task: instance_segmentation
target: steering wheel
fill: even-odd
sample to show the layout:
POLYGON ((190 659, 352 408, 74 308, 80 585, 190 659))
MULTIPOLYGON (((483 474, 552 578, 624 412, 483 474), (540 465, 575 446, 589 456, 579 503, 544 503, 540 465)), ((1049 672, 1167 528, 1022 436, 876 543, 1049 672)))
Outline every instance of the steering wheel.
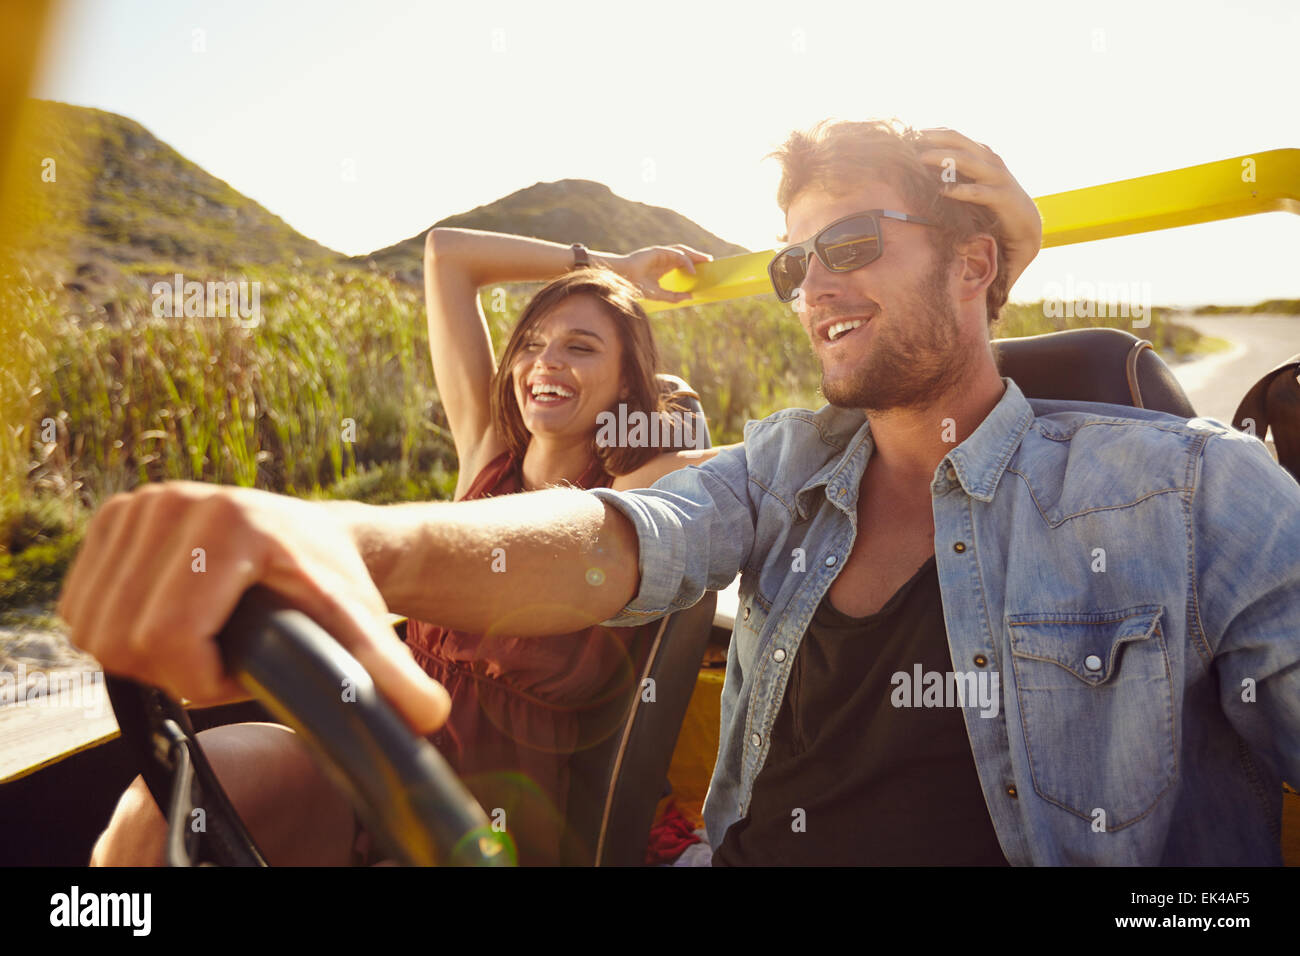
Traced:
MULTIPOLYGON (((408 865, 513 865, 516 856, 509 836, 490 825, 487 816, 430 742, 415 735, 379 693, 362 665, 308 617, 260 586, 247 592, 217 638, 227 670, 281 722, 293 729, 333 780, 345 790, 373 837, 392 859, 408 865)), ((170 865, 192 866, 205 856, 218 865, 268 865, 204 757, 185 709, 160 690, 106 674, 106 686, 126 747, 142 765, 145 781, 168 822, 167 858, 170 865)))

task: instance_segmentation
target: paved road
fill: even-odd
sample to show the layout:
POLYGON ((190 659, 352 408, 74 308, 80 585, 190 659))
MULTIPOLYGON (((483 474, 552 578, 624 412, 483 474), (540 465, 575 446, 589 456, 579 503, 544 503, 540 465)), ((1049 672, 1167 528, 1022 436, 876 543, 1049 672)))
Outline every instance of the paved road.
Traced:
POLYGON ((1174 372, 1199 414, 1204 417, 1216 418, 1229 425, 1238 404, 1258 378, 1275 366, 1300 351, 1300 316, 1225 315, 1210 317, 1189 317, 1176 320, 1204 334, 1219 337, 1234 343, 1232 351, 1218 354, 1174 367, 1174 372))

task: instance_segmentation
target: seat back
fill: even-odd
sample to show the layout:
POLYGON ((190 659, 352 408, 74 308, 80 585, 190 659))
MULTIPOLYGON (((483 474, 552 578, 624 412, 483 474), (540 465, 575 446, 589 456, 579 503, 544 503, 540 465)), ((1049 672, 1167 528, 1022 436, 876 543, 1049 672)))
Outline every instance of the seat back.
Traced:
POLYGON ((1197 415, 1175 376, 1149 342, 1122 330, 1107 328, 1087 328, 1009 339, 995 339, 992 344, 1002 374, 1014 380, 1027 398, 1103 402, 1168 412, 1188 419, 1197 415))
MULTIPOLYGON (((637 639, 641 663, 635 685, 614 703, 619 712, 611 731, 596 744, 575 754, 570 761, 570 782, 566 820, 571 839, 566 847, 566 862, 574 865, 631 866, 644 864, 646 848, 657 805, 666 791, 667 774, 711 632, 717 595, 710 591, 696 605, 647 625, 637 639)), ((603 711, 581 717, 581 724, 608 728, 603 711)))
POLYGON ((1300 354, 1296 354, 1262 376, 1242 399, 1233 417, 1233 426, 1264 440, 1267 433, 1271 433, 1278 462, 1300 483, 1300 382, 1297 377, 1300 373, 1300 354))
MULTIPOLYGON (((639 865, 644 862, 645 850, 656 807, 665 790, 668 769, 711 631, 717 595, 709 591, 697 605, 641 627, 629 643, 636 670, 636 682, 609 704, 580 716, 580 740, 596 739, 596 743, 578 751, 570 760, 570 781, 566 817, 570 839, 566 848, 566 862, 579 865, 639 865)), ((711 438, 698 395, 679 377, 660 374, 661 388, 680 393, 678 403, 692 419, 694 447, 711 447, 711 438)))

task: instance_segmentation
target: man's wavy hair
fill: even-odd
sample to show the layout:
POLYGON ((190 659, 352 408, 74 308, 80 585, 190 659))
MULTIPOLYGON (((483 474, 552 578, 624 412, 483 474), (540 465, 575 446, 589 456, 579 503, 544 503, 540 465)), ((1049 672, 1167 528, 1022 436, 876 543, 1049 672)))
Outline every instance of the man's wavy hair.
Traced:
MULTIPOLYGON (((943 189, 942 170, 920 162, 920 133, 896 120, 855 122, 821 122, 806 132, 794 131, 780 149, 770 154, 782 164, 783 173, 778 192, 778 204, 785 214, 796 196, 808 188, 822 189, 834 195, 846 193, 871 180, 882 180, 896 190, 907 202, 906 212, 934 221, 939 227, 926 230, 943 266, 952 262, 956 245, 981 233, 991 235, 997 243, 998 271, 986 294, 988 322, 991 327, 1007 299, 1006 249, 1002 225, 994 213, 985 206, 946 198, 943 189)), ((957 182, 969 182, 969 178, 958 175, 957 182)))
MULTIPOLYGON (((628 413, 639 411, 651 415, 684 410, 679 400, 683 393, 664 387, 656 376, 659 370, 659 356, 647 315, 639 302, 637 287, 614 272, 599 267, 574 270, 548 283, 528 302, 511 334, 492 382, 490 408, 492 424, 505 441, 512 456, 521 461, 532 436, 524 424, 514 389, 512 368, 531 330, 564 300, 573 295, 587 295, 596 299, 615 325, 622 349, 620 384, 628 388, 628 397, 622 400, 628 413)), ((593 421, 592 458, 599 460, 605 472, 613 476, 628 474, 665 451, 665 447, 603 447, 595 441, 597 426, 593 421)), ((617 405, 608 410, 618 415, 617 405)))

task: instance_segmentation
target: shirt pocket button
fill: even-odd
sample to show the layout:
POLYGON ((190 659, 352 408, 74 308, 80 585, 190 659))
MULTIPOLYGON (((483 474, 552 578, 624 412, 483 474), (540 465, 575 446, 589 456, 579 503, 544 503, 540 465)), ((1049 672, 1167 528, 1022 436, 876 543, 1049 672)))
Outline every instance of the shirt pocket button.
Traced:
POLYGON ((1015 688, 1007 688, 1007 699, 1018 701, 1021 728, 1029 757, 1035 793, 1087 821, 1097 808, 1105 809, 1110 832, 1128 826, 1144 816, 1171 788, 1176 778, 1177 761, 1173 727, 1173 689, 1163 625, 1164 606, 1143 605, 1115 611, 1026 613, 1007 616, 1015 688))

